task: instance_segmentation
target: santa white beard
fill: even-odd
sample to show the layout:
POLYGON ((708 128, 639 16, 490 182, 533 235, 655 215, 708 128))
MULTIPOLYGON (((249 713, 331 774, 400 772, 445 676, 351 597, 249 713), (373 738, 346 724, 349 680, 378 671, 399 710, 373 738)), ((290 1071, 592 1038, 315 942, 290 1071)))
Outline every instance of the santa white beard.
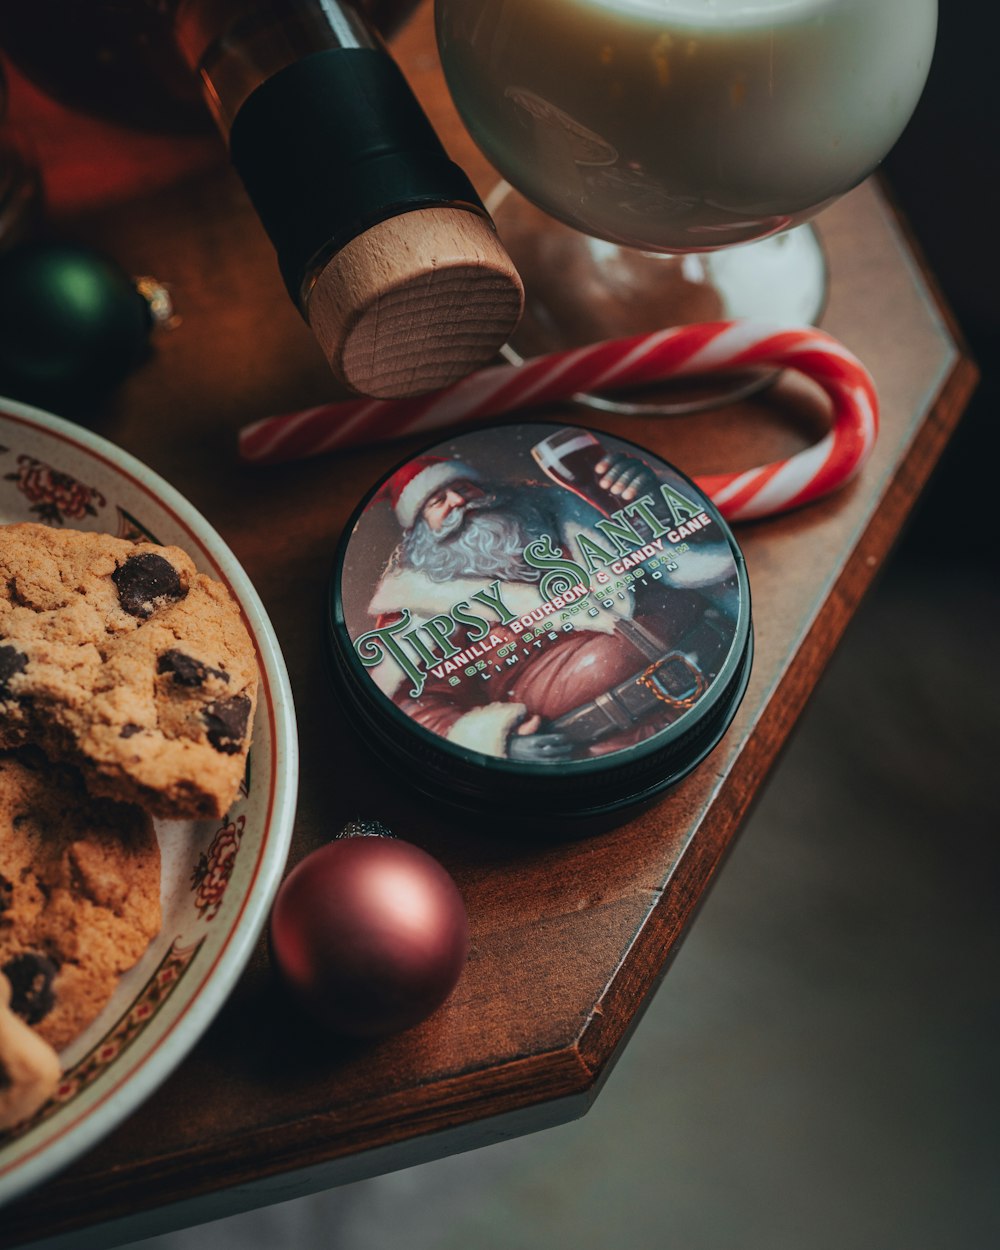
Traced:
POLYGON ((491 580, 537 582, 542 572, 524 562, 523 553, 526 546, 546 533, 558 535, 555 522, 519 492, 509 491, 476 498, 450 512, 439 531, 433 531, 424 519, 419 519, 405 537, 401 551, 401 563, 437 583, 452 581, 459 577, 480 577, 491 580))

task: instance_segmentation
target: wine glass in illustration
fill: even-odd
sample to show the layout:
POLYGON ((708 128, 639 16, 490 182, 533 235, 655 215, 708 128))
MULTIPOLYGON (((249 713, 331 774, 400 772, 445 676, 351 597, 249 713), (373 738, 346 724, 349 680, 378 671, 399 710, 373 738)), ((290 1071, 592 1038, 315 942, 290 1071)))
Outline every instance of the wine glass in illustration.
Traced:
POLYGON ((813 323, 823 311, 826 287, 825 255, 808 220, 867 176, 891 148, 913 112, 927 76, 936 35, 936 0, 436 0, 436 31, 445 77, 459 113, 480 148, 505 180, 487 202, 502 240, 526 283, 527 312, 507 351, 511 360, 690 321, 742 317, 813 323))

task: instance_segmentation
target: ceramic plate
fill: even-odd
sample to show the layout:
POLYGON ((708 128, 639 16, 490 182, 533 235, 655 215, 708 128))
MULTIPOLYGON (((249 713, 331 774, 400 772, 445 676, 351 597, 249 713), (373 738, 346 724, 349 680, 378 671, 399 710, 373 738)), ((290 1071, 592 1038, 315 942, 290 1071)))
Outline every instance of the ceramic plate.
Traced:
POLYGON ((174 489, 130 455, 76 425, 9 401, 0 400, 0 523, 27 521, 150 539, 185 549, 200 570, 226 583, 239 603, 257 651, 261 685, 247 774, 238 799, 224 821, 156 821, 162 857, 163 927, 139 964, 126 975, 102 1015, 61 1054, 64 1076, 54 1097, 28 1122, 0 1136, 0 1204, 45 1179, 92 1145, 139 1105, 182 1059, 222 1005, 250 955, 265 920, 284 867, 293 824, 298 772, 294 712, 286 670, 274 632, 253 586, 232 553, 203 517, 174 489))

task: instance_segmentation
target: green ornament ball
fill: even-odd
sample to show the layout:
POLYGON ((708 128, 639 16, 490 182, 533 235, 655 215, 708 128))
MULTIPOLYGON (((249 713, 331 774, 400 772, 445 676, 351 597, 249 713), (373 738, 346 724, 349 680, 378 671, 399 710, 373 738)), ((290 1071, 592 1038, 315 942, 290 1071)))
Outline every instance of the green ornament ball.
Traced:
POLYGON ((127 376, 147 356, 153 320, 149 304, 130 277, 111 259, 87 247, 67 242, 31 241, 0 254, 0 394, 41 406, 74 409, 100 398, 127 376))

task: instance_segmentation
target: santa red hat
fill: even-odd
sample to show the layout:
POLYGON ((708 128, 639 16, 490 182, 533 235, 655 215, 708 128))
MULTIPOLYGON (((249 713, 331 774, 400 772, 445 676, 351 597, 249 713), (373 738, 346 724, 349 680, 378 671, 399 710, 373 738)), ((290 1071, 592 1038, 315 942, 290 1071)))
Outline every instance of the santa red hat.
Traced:
POLYGON ((423 506, 430 497, 454 481, 478 482, 482 476, 477 471, 459 460, 428 456, 414 458, 403 465, 387 482, 379 497, 388 498, 404 531, 411 528, 419 516, 423 506))

